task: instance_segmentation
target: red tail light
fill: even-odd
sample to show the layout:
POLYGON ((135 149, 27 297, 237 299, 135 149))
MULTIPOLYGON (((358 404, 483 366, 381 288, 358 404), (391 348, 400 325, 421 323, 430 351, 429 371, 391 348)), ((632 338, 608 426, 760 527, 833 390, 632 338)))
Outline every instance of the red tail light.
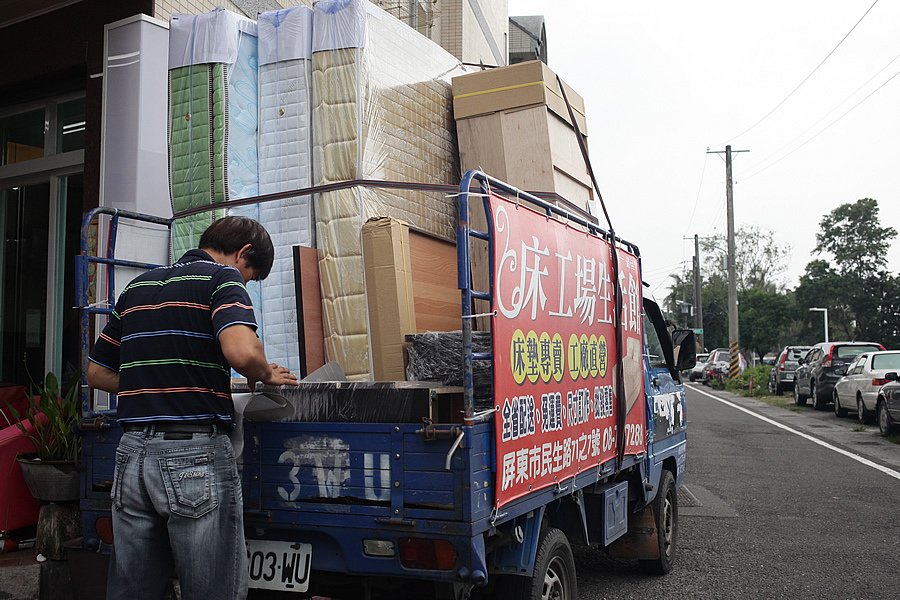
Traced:
POLYGON ((783 353, 781 357, 779 363, 779 367, 778 365, 779 370, 784 371, 785 367, 784 366, 787 357, 787 353, 783 353))
POLYGON ((835 346, 831 346, 827 355, 822 364, 823 367, 831 367, 833 363, 833 359, 832 361, 835 346))
POLYGON ((888 383, 890 380, 882 378, 873 378, 872 381, 872 386, 875 387, 880 387, 888 383))
POLYGON ((443 570, 452 570, 456 565, 458 556, 456 550, 452 544, 445 540, 440 540, 416 538, 401 538, 398 545, 401 563, 404 567, 414 569, 443 570))

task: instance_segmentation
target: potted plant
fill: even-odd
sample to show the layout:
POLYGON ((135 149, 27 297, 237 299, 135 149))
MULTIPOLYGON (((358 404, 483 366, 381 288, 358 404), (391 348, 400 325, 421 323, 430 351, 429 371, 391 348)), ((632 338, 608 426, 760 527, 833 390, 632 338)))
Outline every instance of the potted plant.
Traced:
POLYGON ((20 415, 13 407, 12 411, 17 420, 16 426, 31 440, 36 452, 18 457, 24 478, 33 496, 39 501, 52 502, 77 500, 79 496, 79 477, 77 466, 79 451, 79 442, 74 430, 79 414, 78 387, 77 378, 65 395, 61 395, 57 377, 51 372, 45 376, 43 385, 38 385, 32 380, 25 412, 20 415))

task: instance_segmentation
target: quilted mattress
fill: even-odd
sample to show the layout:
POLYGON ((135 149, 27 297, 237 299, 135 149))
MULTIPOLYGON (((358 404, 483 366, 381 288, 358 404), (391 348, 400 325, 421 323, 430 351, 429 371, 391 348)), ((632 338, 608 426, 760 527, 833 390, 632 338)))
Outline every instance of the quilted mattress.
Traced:
MULTIPOLYGON (((464 71, 460 63, 440 47, 365 0, 321 0, 314 6, 312 70, 313 185, 358 179, 369 179, 450 184, 458 180, 457 152, 451 115, 450 79, 464 71)), ((452 239, 455 221, 455 201, 438 194, 357 187, 318 195, 316 206, 316 238, 320 262, 327 359, 337 361, 351 379, 369 377, 368 323, 360 235, 362 224, 373 216, 392 216, 442 238, 452 239)))
MULTIPOLYGON (((263 195, 311 186, 310 75, 312 11, 304 6, 259 14, 258 20, 259 46, 259 193, 263 195)), ((258 295, 254 299, 261 336, 268 359, 299 373, 301 367, 297 324, 298 320, 294 278, 293 245, 314 246, 313 204, 309 195, 262 203, 252 213, 268 230, 276 250, 273 267, 268 278, 259 283, 258 295)))
MULTIPOLYGON (((174 212, 217 203, 225 200, 255 196, 259 194, 257 142, 258 99, 256 22, 222 9, 199 15, 175 15, 170 22, 169 72, 169 172, 171 201, 174 212)), ((200 235, 213 220, 222 216, 224 211, 211 211, 175 220, 173 231, 173 256, 176 260, 188 249, 195 247, 200 235)))

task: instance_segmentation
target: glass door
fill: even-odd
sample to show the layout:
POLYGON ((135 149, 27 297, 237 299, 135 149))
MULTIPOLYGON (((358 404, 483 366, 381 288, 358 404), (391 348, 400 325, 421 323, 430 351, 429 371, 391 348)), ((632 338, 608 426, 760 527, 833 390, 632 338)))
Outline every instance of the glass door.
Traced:
POLYGON ((30 375, 36 381, 42 381, 45 371, 48 294, 48 251, 50 244, 48 224, 50 220, 50 182, 0 189, 0 230, 3 234, 3 242, 0 248, 0 280, 3 286, 0 296, 0 321, 3 325, 0 347, 0 382, 27 384, 30 375))

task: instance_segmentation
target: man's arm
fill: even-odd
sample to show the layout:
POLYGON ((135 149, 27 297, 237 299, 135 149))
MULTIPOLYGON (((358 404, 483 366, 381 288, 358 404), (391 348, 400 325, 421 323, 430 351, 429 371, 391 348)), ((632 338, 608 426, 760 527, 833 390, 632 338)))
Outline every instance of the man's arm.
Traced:
POLYGON ((114 394, 118 393, 119 385, 119 373, 93 362, 89 362, 87 373, 87 379, 88 383, 91 387, 105 391, 114 394))
POLYGON ((287 369, 276 364, 267 361, 262 343, 252 328, 242 324, 236 324, 226 328, 220 332, 218 339, 224 355, 230 366, 247 378, 251 391, 254 387, 255 382, 259 381, 269 385, 297 385, 297 377, 287 369))

